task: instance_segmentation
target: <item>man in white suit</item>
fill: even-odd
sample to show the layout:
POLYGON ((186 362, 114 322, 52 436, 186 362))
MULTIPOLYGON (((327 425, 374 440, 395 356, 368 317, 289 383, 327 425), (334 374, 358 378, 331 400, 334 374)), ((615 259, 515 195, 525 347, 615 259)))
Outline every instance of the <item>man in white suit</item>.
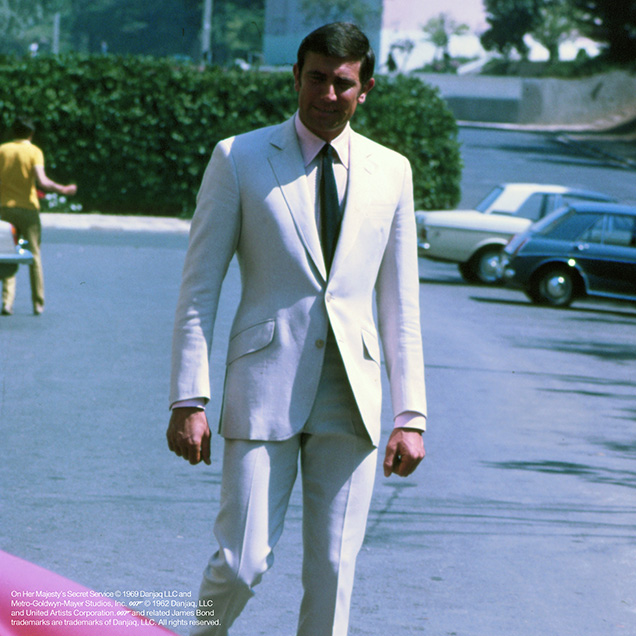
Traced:
POLYGON ((214 531, 219 544, 204 573, 199 600, 214 612, 202 613, 193 634, 225 635, 253 593, 253 588, 271 565, 300 460, 303 489, 303 595, 297 632, 298 636, 344 636, 347 632, 355 562, 364 537, 375 472, 381 408, 380 341, 384 350, 395 422, 384 456, 384 474, 409 475, 424 457, 425 401, 415 223, 410 165, 404 157, 353 132, 348 122, 373 88, 374 54, 365 35, 350 23, 334 23, 312 32, 301 44, 293 71, 299 111, 287 122, 222 141, 215 148, 198 194, 175 323, 171 393, 172 414, 167 433, 169 449, 193 464, 210 462, 210 431, 203 407, 210 397, 208 359, 221 285, 232 257, 238 256, 243 290, 229 341, 220 433, 225 438, 221 499, 214 531), (372 317, 375 290, 378 326, 372 317))

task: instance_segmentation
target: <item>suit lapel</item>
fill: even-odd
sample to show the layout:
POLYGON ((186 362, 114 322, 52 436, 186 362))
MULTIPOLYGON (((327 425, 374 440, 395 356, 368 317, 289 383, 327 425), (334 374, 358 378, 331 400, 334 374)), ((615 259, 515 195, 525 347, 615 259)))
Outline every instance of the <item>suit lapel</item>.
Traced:
POLYGON ((322 252, 314 211, 309 192, 304 165, 292 118, 276 129, 270 138, 271 150, 268 159, 293 219, 299 235, 312 260, 322 276, 326 279, 326 269, 322 252))
POLYGON ((331 272, 335 272, 339 264, 343 262, 350 250, 354 248, 358 234, 364 222, 370 194, 373 189, 371 183, 376 166, 372 158, 369 147, 364 143, 364 139, 352 131, 351 133, 349 167, 348 187, 345 208, 339 238, 334 256, 331 272))

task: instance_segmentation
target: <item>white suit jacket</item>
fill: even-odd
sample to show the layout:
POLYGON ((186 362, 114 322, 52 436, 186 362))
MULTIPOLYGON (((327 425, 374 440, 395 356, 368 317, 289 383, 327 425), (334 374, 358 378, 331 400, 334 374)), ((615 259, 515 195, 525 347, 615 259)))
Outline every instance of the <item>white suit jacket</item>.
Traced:
POLYGON ((222 141, 215 147, 198 195, 175 321, 170 402, 209 396, 209 353, 222 282, 232 257, 237 254, 243 291, 230 334, 220 431, 223 436, 236 439, 283 440, 301 431, 309 415, 319 382, 328 329, 331 324, 362 419, 374 445, 380 438, 381 378, 380 339, 383 346, 394 414, 410 410, 426 414, 423 359, 419 313, 419 284, 411 169, 405 157, 351 131, 348 188, 341 232, 328 279, 298 139, 292 120, 222 141), (373 316, 374 289, 377 308, 377 328, 373 316))

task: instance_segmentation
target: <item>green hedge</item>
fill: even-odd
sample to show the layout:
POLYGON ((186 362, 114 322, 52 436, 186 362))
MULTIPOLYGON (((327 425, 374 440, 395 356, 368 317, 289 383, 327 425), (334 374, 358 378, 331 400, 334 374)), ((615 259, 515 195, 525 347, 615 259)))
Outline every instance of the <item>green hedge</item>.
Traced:
MULTIPOLYGON (((281 121, 291 115, 297 106, 291 73, 225 71, 217 68, 200 69, 169 60, 134 57, 120 58, 108 57, 0 58, 0 125, 6 129, 19 111, 33 117, 38 128, 34 141, 45 151, 48 174, 57 181, 78 183, 78 200, 85 210, 153 215, 188 215, 192 213, 196 191, 214 145, 219 139, 281 121)), ((428 209, 453 207, 458 202, 461 165, 455 121, 436 91, 414 79, 382 77, 366 103, 355 113, 355 129, 407 155, 413 164, 417 205, 428 209)))

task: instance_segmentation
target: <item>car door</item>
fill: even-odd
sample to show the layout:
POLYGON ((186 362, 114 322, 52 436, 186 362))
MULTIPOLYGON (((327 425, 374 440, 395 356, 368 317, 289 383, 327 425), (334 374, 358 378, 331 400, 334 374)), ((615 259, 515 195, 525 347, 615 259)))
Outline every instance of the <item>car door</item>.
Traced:
POLYGON ((572 255, 584 272, 587 279, 589 293, 596 294, 636 298, 636 217, 630 215, 614 214, 604 214, 574 243, 572 255))

